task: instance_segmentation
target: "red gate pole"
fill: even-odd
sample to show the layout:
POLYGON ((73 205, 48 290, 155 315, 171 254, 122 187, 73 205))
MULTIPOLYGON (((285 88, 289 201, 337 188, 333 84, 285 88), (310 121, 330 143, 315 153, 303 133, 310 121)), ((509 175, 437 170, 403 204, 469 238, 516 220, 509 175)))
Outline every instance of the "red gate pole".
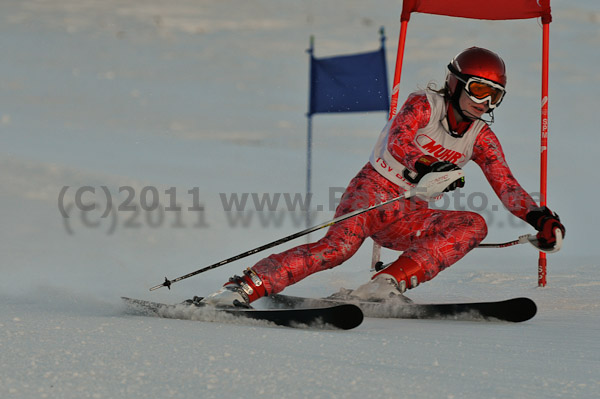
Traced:
POLYGON ((407 30, 408 19, 401 21, 401 26, 398 44, 398 49, 396 61, 392 91, 390 106, 389 121, 393 118, 397 112, 398 104, 399 89, 401 77, 403 62, 403 57, 404 53, 407 30))
MULTIPOLYGON (((540 192, 541 196, 540 201, 540 206, 546 206, 547 202, 547 187, 548 133, 548 96, 549 66, 549 23, 543 23, 543 39, 542 62, 542 82, 541 105, 541 155, 540 160, 541 164, 540 171, 540 192)), ((545 287, 547 283, 547 261, 545 253, 540 252, 538 263, 538 287, 545 287)))

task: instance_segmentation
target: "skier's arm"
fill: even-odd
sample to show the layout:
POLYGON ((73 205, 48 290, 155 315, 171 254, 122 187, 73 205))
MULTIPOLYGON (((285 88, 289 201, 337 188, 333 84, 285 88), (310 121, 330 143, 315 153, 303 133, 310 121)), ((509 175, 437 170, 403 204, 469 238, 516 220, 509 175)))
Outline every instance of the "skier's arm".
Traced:
POLYGON ((491 186, 506 208, 514 215, 525 221, 527 213, 537 207, 537 205, 530 195, 522 188, 512 173, 507 163, 501 146, 496 136, 488 127, 484 127, 480 133, 475 143, 472 159, 479 165, 491 186))
POLYGON ((391 155, 402 164, 415 172, 415 163, 424 154, 413 142, 416 133, 418 129, 426 127, 429 121, 431 114, 431 108, 426 95, 422 93, 417 94, 413 93, 408 98, 395 118, 392 124, 387 147, 391 155))

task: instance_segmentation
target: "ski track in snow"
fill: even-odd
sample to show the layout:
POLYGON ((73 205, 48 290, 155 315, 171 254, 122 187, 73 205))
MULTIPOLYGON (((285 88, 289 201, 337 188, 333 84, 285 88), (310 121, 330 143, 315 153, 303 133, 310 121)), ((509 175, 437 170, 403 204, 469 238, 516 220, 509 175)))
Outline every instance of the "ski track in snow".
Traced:
MULTIPOLYGON (((274 0, 232 1, 161 1, 25 0, 0 4, 3 58, 0 85, 0 201, 0 254, 0 397, 5 398, 391 398, 597 398, 600 391, 600 262, 594 247, 598 225, 593 202, 600 194, 590 175, 596 168, 598 63, 600 9, 596 0, 552 0, 550 98, 549 205, 560 214, 567 228, 564 250, 548 257, 548 287, 537 288, 537 254, 528 246, 476 251, 408 295, 416 302, 482 301, 528 295, 538 303, 537 317, 522 324, 474 321, 366 319, 357 329, 346 331, 283 328, 250 320, 209 322, 128 315, 118 297, 124 296, 171 303, 212 292, 229 277, 263 257, 263 253, 151 293, 150 286, 305 228, 293 212, 246 214, 247 227, 235 213, 225 212, 220 193, 304 193, 308 62, 305 51, 311 34, 315 35, 315 55, 324 56, 374 50, 379 46, 378 27, 386 26, 390 80, 399 26, 400 2, 347 0, 282 2, 274 0), (108 187, 117 206, 127 198, 121 187, 133 189, 138 206, 144 187, 156 187, 163 208, 171 204, 166 191, 175 186, 182 212, 94 214, 85 219, 74 207, 77 187, 108 187), (57 197, 64 186, 70 187, 64 199, 71 212, 67 221, 57 210, 57 197)), ((475 44, 499 51, 510 68, 507 98, 497 112, 494 129, 521 184, 532 193, 538 187, 540 30, 537 21, 486 22, 413 15, 409 27, 400 98, 433 79, 442 82, 448 60, 462 49, 475 44)), ((313 198, 325 210, 315 214, 315 224, 331 219, 333 197, 367 160, 385 118, 380 112, 367 115, 317 116, 314 121, 313 198)), ((352 288, 369 279, 370 242, 343 266, 310 277, 286 290, 285 294, 323 297, 343 287, 352 288)), ((490 242, 509 240, 529 231, 500 209, 486 214, 490 242)), ((463 208, 472 192, 484 193, 492 209, 498 203, 478 169, 468 166, 463 208)), ((87 191, 83 202, 97 202, 101 213, 107 201, 87 191)))
MULTIPOLYGON (((575 284, 558 288, 530 289, 528 294, 538 302, 539 314, 526 323, 472 322, 377 319, 367 318, 359 328, 346 332, 282 328, 250 321, 203 322, 128 315, 120 303, 46 289, 25 298, 9 297, 1 300, 2 358, 0 365, 3 389, 17 397, 49 396, 72 397, 187 397, 194 395, 210 398, 224 395, 255 397, 356 397, 360 396, 387 397, 406 391, 416 398, 454 397, 511 397, 528 398, 551 397, 593 397, 598 388, 598 305, 593 303, 600 293, 596 285, 583 287, 575 284)), ((469 292, 480 299, 484 296, 486 283, 477 283, 468 290, 463 282, 445 281, 457 291, 469 292)), ((524 292, 510 287, 510 282, 499 288, 506 297, 524 292)))

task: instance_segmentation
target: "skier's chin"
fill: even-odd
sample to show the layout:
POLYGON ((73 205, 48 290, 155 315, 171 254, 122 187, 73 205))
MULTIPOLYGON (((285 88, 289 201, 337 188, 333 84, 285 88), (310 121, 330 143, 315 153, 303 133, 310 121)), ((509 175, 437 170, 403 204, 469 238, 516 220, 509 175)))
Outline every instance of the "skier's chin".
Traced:
POLYGON ((472 120, 477 120, 482 118, 480 117, 484 114, 483 113, 477 112, 477 114, 472 114, 474 113, 467 111, 469 110, 463 110, 463 114, 472 120))

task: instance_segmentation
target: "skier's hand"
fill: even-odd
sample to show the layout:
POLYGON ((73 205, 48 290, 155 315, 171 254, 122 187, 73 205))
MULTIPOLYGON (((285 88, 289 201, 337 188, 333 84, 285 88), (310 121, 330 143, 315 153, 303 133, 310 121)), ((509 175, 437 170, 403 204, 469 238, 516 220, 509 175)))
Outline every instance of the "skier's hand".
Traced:
POLYGON ((559 216, 546 207, 537 208, 527 213, 526 218, 527 222, 533 226, 538 231, 537 238, 541 248, 546 249, 554 248, 556 244, 556 229, 560 230, 564 238, 566 230, 560 220, 559 216))
MULTIPOLYGON (((438 161, 435 157, 428 155, 424 155, 418 159, 415 163, 415 169, 419 176, 423 176, 428 173, 435 172, 443 172, 455 170, 460 170, 461 168, 455 164, 448 161, 438 161)), ((443 192, 453 191, 457 188, 463 188, 465 184, 464 176, 449 185, 443 192)))

